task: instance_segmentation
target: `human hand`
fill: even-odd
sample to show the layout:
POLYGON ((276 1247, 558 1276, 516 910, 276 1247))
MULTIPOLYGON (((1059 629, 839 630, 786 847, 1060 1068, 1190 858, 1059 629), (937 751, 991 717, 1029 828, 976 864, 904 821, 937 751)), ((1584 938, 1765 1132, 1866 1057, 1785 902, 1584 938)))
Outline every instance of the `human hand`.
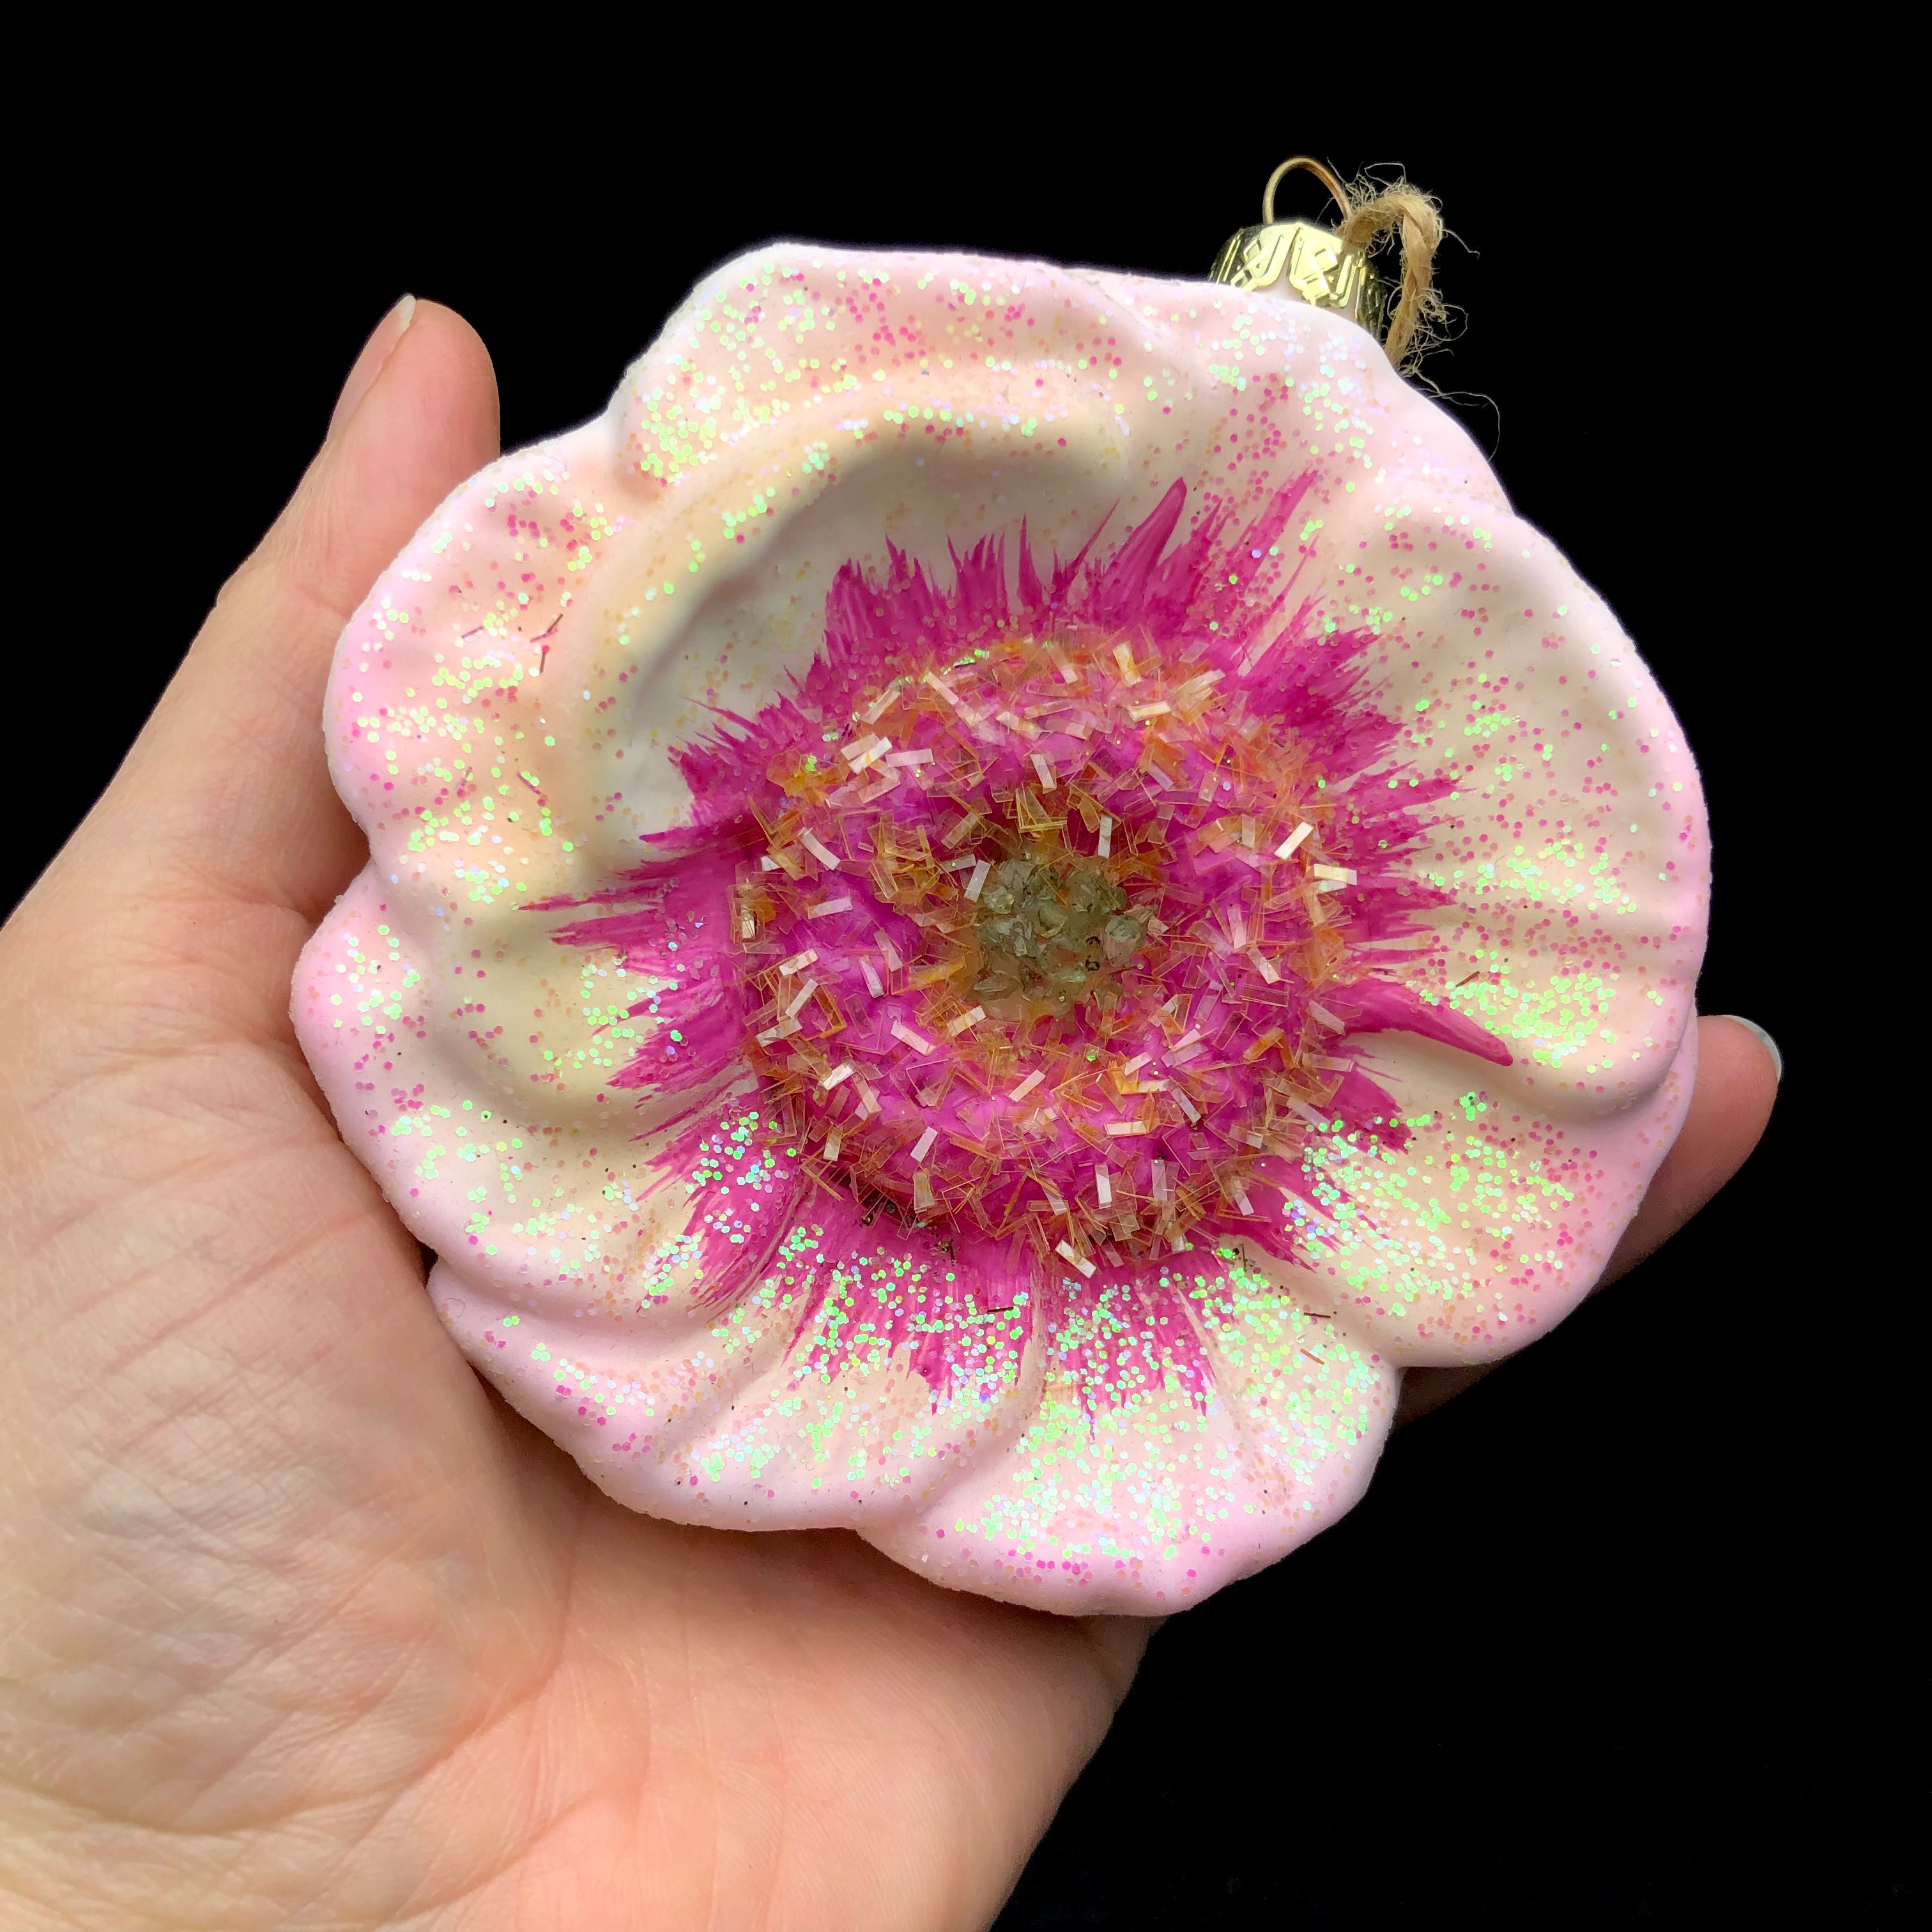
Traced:
MULTIPOLYGON (((352 373, 327 442, 276 528, 231 582, 119 776, 0 937, 0 1221, 8 1354, 1 1372, 0 1894, 22 1926, 226 1927, 967 1928, 988 1923, 1124 1692, 1152 1625, 1124 1618, 1064 1619, 934 1588, 842 1532, 737 1534, 662 1524, 611 1504, 471 1373, 422 1294, 422 1254, 338 1136, 290 1033, 287 990, 298 950, 364 855, 326 775, 319 718, 334 640, 372 580, 445 494, 496 453, 494 380, 481 341, 453 313, 422 304, 386 322, 352 373)), ((1612 1265, 1630 1265, 1696 1210, 1744 1159, 1767 1115, 1775 1078, 1748 1032, 1706 1020, 1690 1117, 1612 1265)), ((1412 1375, 1405 1407, 1428 1406, 1464 1371, 1412 1375)))

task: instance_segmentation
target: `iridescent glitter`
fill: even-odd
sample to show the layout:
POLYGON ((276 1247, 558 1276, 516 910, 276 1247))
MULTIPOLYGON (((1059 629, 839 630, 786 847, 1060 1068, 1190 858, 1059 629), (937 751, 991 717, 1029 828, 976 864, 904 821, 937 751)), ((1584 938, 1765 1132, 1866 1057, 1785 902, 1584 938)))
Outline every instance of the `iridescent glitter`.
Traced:
POLYGON ((470 1357, 615 1496, 660 1516, 742 1528, 844 1523, 938 1581, 1058 1610, 1170 1608, 1279 1556, 1359 1495, 1386 1429, 1400 1366, 1492 1359, 1566 1312, 1591 1283, 1682 1118, 1706 876, 1700 799, 1673 722, 1612 619, 1503 500, 1468 442, 1348 323, 1275 296, 966 258, 777 250, 718 270, 629 377, 605 418, 466 484, 383 578, 344 635, 329 700, 331 755, 373 859, 306 954, 296 991, 301 1035, 345 1132, 440 1263, 431 1293, 470 1357))
MULTIPOLYGON (((884 1344, 938 1388, 1000 1372, 1034 1340, 1078 1366, 1081 1400, 1111 1406, 1148 1385, 1148 1367, 1088 1340, 1094 1310, 1114 1297, 1162 1336, 1162 1373, 1200 1404, 1214 1372, 1173 1258, 1249 1240, 1279 1261, 1311 1265, 1328 1255, 1335 1216, 1350 1211, 1321 1150, 1329 1133, 1392 1154, 1412 1138, 1396 1102, 1359 1060, 1364 1036, 1401 1028, 1507 1066, 1510 1050, 1478 1024, 1395 978, 1436 944, 1419 916, 1449 897, 1412 876, 1419 823, 1454 788, 1408 768, 1396 725, 1358 692, 1361 632, 1326 633, 1295 601, 1281 548, 1312 478, 1286 486, 1238 533, 1217 507, 1170 551, 1186 492, 1178 482, 1102 567, 1080 555, 1043 577, 1021 535, 1011 596, 1004 544, 989 538, 952 559, 948 590, 891 546, 884 574, 848 564, 830 591, 825 646, 792 695, 675 754, 693 795, 694 824, 648 839, 654 856, 592 902, 619 908, 560 927, 557 943, 614 956, 652 992, 626 1013, 657 1021, 611 1086, 697 1094, 739 1062, 754 1070, 762 1143, 793 1142, 794 1197, 760 1228, 731 1212, 732 1179, 703 1163, 712 1125, 700 1116, 662 1151, 666 1176, 695 1174, 704 1292, 728 1306, 764 1276, 787 1226, 802 1216, 830 1252, 858 1252, 882 1216, 926 1264, 918 1286, 851 1290, 837 1330, 814 1345, 826 1367, 884 1344), (994 1340, 972 1316, 1010 1311, 994 1340)), ((824 1286, 799 1300, 800 1338, 814 1334, 824 1286)))

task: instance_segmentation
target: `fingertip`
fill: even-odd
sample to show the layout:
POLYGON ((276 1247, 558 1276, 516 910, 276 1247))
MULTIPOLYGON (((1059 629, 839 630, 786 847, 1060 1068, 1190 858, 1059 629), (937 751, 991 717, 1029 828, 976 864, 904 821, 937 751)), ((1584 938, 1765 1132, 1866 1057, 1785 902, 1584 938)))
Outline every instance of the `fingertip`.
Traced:
POLYGON ((1774 1086, 1781 1082, 1784 1062, 1781 1051, 1772 1034, 1756 1022, 1739 1015, 1716 1016, 1717 1019, 1728 1025, 1743 1028, 1756 1040, 1767 1058, 1772 1070, 1774 1086))
POLYGON ((416 476, 435 482, 434 502, 500 453, 500 399, 493 360, 479 334, 460 312, 431 300, 412 298, 413 312, 344 431, 343 458, 356 472, 405 456, 416 476))
POLYGON ((410 325, 418 304, 415 296, 406 294, 386 313, 365 343, 344 384, 331 418, 328 439, 333 440, 350 421, 410 325))
POLYGON ((278 567, 324 609, 346 620, 383 568, 451 491, 499 454, 500 404, 494 364, 480 335, 458 312, 432 300, 417 299, 398 328, 400 304, 371 338, 344 391, 346 404, 360 379, 367 385, 334 432, 274 533, 262 560, 278 567), (372 373, 366 368, 390 330, 395 332, 372 373))
POLYGON ((1756 1023, 1735 1015, 1702 1017, 1698 1022, 1698 1076, 1686 1131, 1694 1120, 1701 1133, 1715 1132, 1727 1148, 1736 1150, 1737 1165, 1750 1154, 1768 1121, 1781 1084, 1783 1058, 1770 1034, 1756 1023))
POLYGON ((499 454, 500 399, 493 359, 479 333, 459 311, 432 300, 416 300, 408 328, 380 374, 375 388, 392 386, 396 392, 391 402, 412 406, 460 436, 451 449, 464 462, 460 476, 466 476, 499 454))
POLYGON ((1695 1085, 1681 1130, 1598 1285, 1600 1288, 1618 1279, 1690 1220, 1742 1168, 1761 1138, 1776 1102, 1781 1058, 1767 1048, 1768 1037, 1756 1024, 1725 1016, 1706 1016, 1697 1022, 1695 1085))

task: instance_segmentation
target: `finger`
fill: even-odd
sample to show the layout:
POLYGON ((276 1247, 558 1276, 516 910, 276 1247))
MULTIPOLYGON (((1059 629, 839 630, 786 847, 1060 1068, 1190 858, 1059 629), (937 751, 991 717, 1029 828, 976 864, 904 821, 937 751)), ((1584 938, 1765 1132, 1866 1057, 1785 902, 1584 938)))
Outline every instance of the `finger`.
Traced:
POLYGON ((1640 1210, 1620 1240, 1593 1292, 1600 1292, 1648 1257, 1692 1218, 1741 1168, 1756 1146, 1770 1118, 1781 1074, 1781 1060, 1768 1035, 1749 1022, 1721 1016, 1698 1021, 1698 1073, 1682 1130, 1652 1180, 1640 1210))
MULTIPOLYGON (((1781 1073, 1781 1059, 1768 1034, 1748 1021, 1725 1016, 1698 1021, 1696 1080, 1682 1127, 1592 1293, 1598 1292, 1648 1256, 1693 1217, 1739 1169, 1755 1147, 1770 1117, 1781 1073)), ((1498 1364, 1411 1370, 1404 1375, 1395 1420, 1396 1427, 1427 1413, 1479 1381, 1498 1364)))
POLYGON ((497 453, 497 406, 494 372, 481 338, 451 310, 406 300, 379 326, 346 383, 329 437, 264 542, 230 580, 133 752, 70 854, 94 859, 157 893, 223 896, 287 907, 310 923, 346 882, 362 855, 359 835, 335 798, 326 769, 321 724, 324 688, 337 637, 377 575, 453 488, 497 453))

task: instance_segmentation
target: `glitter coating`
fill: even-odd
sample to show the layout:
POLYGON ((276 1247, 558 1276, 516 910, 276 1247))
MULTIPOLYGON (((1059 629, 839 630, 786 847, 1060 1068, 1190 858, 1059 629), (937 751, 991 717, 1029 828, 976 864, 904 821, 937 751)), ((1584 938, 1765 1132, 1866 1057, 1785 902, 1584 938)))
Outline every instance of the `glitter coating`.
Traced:
POLYGON ((935 1581, 1057 1611, 1171 1610, 1275 1559, 1350 1506, 1368 1480, 1405 1366, 1493 1360, 1562 1317, 1592 1284, 1683 1117, 1708 879, 1702 798, 1673 718, 1612 616, 1504 497, 1460 428, 1398 379, 1364 331, 1280 296, 982 259, 776 248, 714 271, 594 422, 472 478, 430 520, 344 632, 328 699, 331 764, 373 856, 304 953, 294 988, 298 1030, 345 1136, 438 1262, 430 1292, 470 1358, 617 1499, 664 1517, 740 1528, 845 1525, 935 1581))

